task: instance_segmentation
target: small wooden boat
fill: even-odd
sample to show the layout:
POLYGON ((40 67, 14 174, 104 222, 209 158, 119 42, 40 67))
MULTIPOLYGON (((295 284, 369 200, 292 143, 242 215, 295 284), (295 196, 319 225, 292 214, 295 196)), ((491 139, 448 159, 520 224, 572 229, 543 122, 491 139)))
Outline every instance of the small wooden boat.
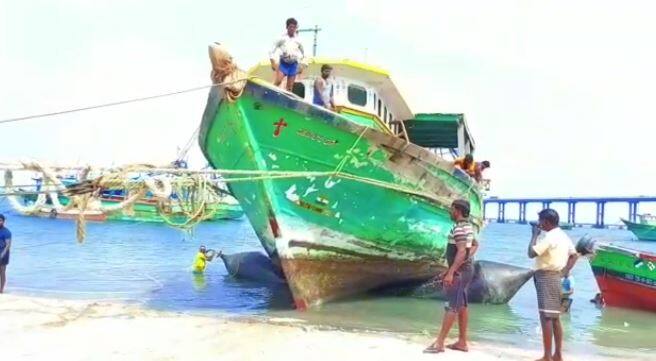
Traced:
POLYGON ((633 222, 623 219, 621 219, 626 226, 628 230, 632 232, 638 239, 648 241, 656 241, 656 216, 648 214, 638 215, 639 219, 639 222, 633 222))
POLYGON ((604 301, 606 305, 612 306, 647 310, 656 312, 656 254, 617 246, 595 242, 588 237, 584 237, 577 243, 577 252, 586 255, 592 255, 590 263, 604 301))

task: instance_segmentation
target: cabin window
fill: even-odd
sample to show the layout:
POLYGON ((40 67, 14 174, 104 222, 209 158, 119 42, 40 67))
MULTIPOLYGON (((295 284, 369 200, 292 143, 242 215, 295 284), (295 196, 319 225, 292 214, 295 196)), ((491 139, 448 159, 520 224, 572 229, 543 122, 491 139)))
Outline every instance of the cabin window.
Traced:
POLYGON ((376 109, 377 101, 377 97, 375 93, 373 93, 373 102, 374 110, 376 109))
POLYGON ((292 92, 298 96, 302 98, 305 98, 305 86, 303 83, 299 82, 295 82, 292 89, 292 92))
POLYGON ((388 108, 384 107, 383 117, 382 119, 384 122, 387 118, 388 112, 387 113, 387 109, 388 108))
POLYGON ((377 114, 379 118, 381 117, 382 107, 382 103, 380 99, 378 99, 377 104, 377 114))
POLYGON ((367 93, 365 88, 357 85, 349 84, 347 91, 347 95, 349 102, 355 105, 362 106, 366 106, 367 102, 367 93))

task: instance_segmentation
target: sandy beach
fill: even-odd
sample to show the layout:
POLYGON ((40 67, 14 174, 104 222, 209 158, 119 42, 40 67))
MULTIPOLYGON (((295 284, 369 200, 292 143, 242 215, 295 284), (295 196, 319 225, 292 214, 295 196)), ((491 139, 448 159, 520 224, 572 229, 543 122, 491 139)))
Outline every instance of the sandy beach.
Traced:
MULTIPOLYGON (((393 335, 370 333, 358 333, 320 329, 315 326, 304 325, 299 320, 256 317, 207 316, 149 310, 138 305, 116 302, 50 299, 5 294, 0 296, 0 312, 2 316, 0 323, 0 348, 3 360, 43 360, 47 359, 78 360, 319 360, 431 360, 437 358, 443 360, 532 360, 539 356, 535 351, 472 342, 469 354, 452 351, 438 355, 421 354, 422 349, 429 341, 429 337, 404 338, 393 335)), ((584 359, 585 355, 569 354, 568 360, 584 359)), ((593 357, 597 360, 612 360, 617 359, 593 357)), ((638 354, 631 359, 643 359, 638 354)))

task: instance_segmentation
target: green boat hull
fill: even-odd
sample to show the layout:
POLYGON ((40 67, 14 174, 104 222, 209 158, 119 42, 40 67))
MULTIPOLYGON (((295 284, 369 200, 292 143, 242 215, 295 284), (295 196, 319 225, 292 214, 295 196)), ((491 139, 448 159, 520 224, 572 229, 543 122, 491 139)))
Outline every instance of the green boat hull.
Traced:
POLYGON ((632 222, 622 219, 622 222, 626 225, 628 230, 632 232, 638 239, 648 241, 656 241, 656 224, 638 223, 632 222))
POLYGON ((573 229, 574 225, 570 223, 561 223, 560 222, 559 227, 564 230, 569 230, 573 229))
MULTIPOLYGON (((109 213, 107 217, 108 221, 132 221, 141 222, 183 224, 187 221, 188 217, 179 211, 174 211, 169 215, 163 216, 158 210, 155 204, 136 203, 133 208, 133 212, 128 213, 121 211, 109 213)), ((237 219, 243 216, 244 212, 239 205, 225 204, 212 204, 208 206, 208 216, 202 221, 216 221, 228 219, 237 219)), ((103 201, 102 205, 112 205, 117 202, 103 201)))
POLYGON ((314 106, 261 82, 248 81, 241 97, 233 102, 222 99, 220 88, 212 89, 204 115, 199 140, 201 148, 210 164, 217 169, 297 172, 293 178, 260 178, 252 181, 228 182, 231 191, 239 201, 266 251, 276 263, 282 266, 298 307, 302 308, 395 282, 430 278, 445 265, 444 253, 448 234, 453 224, 449 214, 450 201, 457 198, 469 199, 472 210, 472 218, 477 225, 482 225, 482 196, 469 178, 455 175, 453 167, 427 150, 371 128, 367 128, 339 115, 314 106), (323 172, 320 176, 303 172, 323 172))
POLYGON ((656 311, 656 255, 635 250, 609 245, 602 245, 596 248, 595 253, 590 263, 605 303, 610 306, 641 309, 652 311, 656 311))

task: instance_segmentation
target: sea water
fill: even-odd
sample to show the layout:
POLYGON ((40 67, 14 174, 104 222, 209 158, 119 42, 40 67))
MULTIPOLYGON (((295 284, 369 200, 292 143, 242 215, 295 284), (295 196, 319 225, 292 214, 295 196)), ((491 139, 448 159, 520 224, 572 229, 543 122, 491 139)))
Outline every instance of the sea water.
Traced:
MULTIPOLYGON (((315 325, 356 330, 376 331, 415 336, 435 335, 443 312, 443 301, 396 297, 364 297, 332 303, 304 312, 294 311, 288 291, 283 287, 272 288, 231 279, 220 260, 209 263, 204 275, 193 275, 190 267, 199 245, 229 253, 261 250, 260 245, 247 219, 202 223, 191 234, 159 224, 129 222, 87 223, 87 239, 80 245, 75 239, 75 223, 71 221, 19 216, 10 212, 6 203, 0 203, 0 211, 8 216, 6 224, 14 234, 6 291, 10 293, 47 297, 116 300, 140 303, 150 308, 180 312, 212 314, 259 315, 293 318, 315 325)), ((588 301, 599 291, 587 260, 581 259, 573 271, 576 282, 570 314, 563 316, 567 346, 590 354, 615 353, 630 349, 656 354, 656 314, 615 308, 600 309, 588 301)), ((470 305, 470 331, 472 339, 513 345, 539 350, 541 341, 534 286, 530 280, 507 305, 470 305)), ((532 261, 527 258, 526 251, 531 232, 529 226, 512 224, 489 224, 482 233, 478 258, 528 267, 532 261)), ((636 241, 629 231, 576 228, 568 232, 574 242, 587 233, 600 240, 638 249, 656 251, 656 242, 636 241)))

